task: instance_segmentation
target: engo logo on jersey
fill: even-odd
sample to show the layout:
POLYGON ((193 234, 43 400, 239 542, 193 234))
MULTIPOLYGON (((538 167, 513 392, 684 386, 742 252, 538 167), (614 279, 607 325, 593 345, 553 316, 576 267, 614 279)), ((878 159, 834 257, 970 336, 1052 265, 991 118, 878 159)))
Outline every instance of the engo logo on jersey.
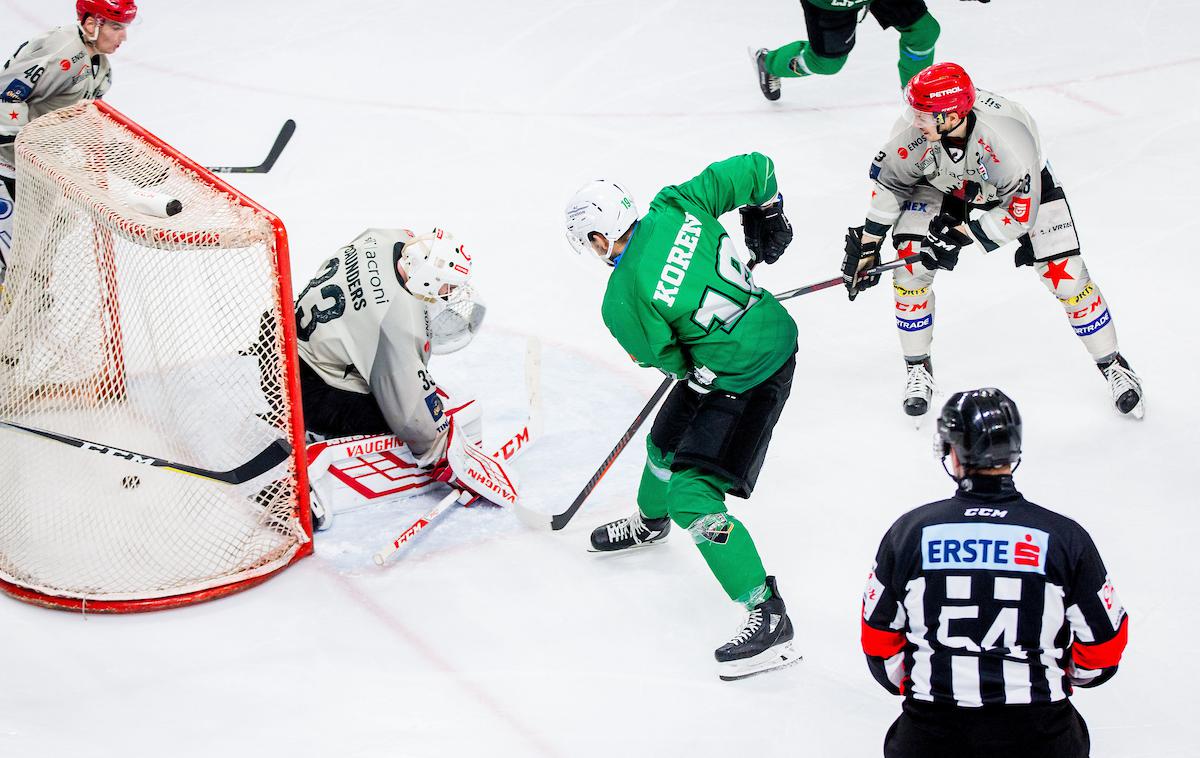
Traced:
POLYGON ((1045 574, 1045 559, 1049 543, 1049 534, 1043 531, 1023 526, 991 523, 933 524, 922 529, 922 565, 924 570, 997 570, 1045 574))

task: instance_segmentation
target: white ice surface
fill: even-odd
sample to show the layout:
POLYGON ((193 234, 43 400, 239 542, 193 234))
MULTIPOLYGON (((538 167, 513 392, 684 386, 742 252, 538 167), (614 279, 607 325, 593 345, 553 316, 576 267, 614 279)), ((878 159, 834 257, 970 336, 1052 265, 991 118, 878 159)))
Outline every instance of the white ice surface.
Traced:
MULTIPOLYGON (((786 671, 731 684, 718 681, 710 653, 740 622, 685 535, 627 557, 586 554, 587 530, 630 510, 643 452, 636 441, 566 531, 533 534, 502 510, 454 510, 405 556, 381 571, 369 555, 434 500, 347 515, 318 537, 317 554, 249 593, 187 609, 132 617, 79 617, 0 599, 0 756, 605 756, 874 756, 900 705, 870 679, 858 647, 859 592, 881 533, 901 511, 952 491, 930 452, 929 430, 915 432, 898 409, 903 376, 886 285, 850 303, 835 289, 790 302, 802 334, 796 385, 753 500, 731 504, 751 530, 792 611, 805 661, 786 671)), ((469 351, 434 362, 439 378, 474 385, 487 403, 491 435, 520 418, 523 336, 545 341, 546 437, 519 462, 529 502, 550 510, 568 504, 660 379, 629 364, 598 318, 604 271, 571 264, 560 221, 566 196, 596 174, 622 179, 641 199, 727 155, 756 149, 773 155, 797 237, 788 255, 759 279, 778 291, 835 275, 845 226, 861 223, 868 190, 866 169, 897 112, 896 37, 868 20, 846 68, 835 79, 785 80, 780 104, 762 101, 745 55, 747 46, 777 45, 804 34, 798 3, 658 0, 463 2, 261 0, 229 4, 146 1, 116 64, 110 102, 203 163, 257 163, 284 118, 295 117, 300 129, 272 173, 233 181, 286 220, 298 290, 324 256, 368 226, 448 227, 477 251, 478 281, 491 304, 486 332, 469 351)), ((966 64, 979 84, 1022 101, 1035 115, 1078 222, 1089 267, 1112 305, 1124 350, 1146 382, 1148 414, 1143 424, 1116 417, 1103 382, 1033 272, 1013 269, 1011 251, 966 254, 957 271, 940 276, 935 368, 946 391, 996 384, 1016 398, 1026 420, 1026 456, 1017 481, 1028 497, 1080 519, 1094 534, 1133 618, 1123 670, 1108 686, 1076 694, 1100 758, 1195 756, 1196 610, 1198 506, 1190 471, 1197 457, 1195 258, 1197 92, 1199 7, 1187 0, 975 3, 932 2, 944 30, 937 55, 966 64)), ((71 17, 66 0, 0 0, 4 49, 71 17)))

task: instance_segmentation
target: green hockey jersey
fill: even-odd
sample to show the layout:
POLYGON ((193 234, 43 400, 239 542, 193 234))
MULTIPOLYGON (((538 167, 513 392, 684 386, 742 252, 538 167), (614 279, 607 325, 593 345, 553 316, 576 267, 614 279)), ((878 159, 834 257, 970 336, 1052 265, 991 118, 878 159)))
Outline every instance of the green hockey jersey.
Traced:
POLYGON ((796 349, 797 328, 792 318, 773 296, 756 285, 748 265, 740 257, 718 217, 740 206, 768 202, 778 193, 772 160, 761 154, 750 153, 714 163, 690 181, 661 190, 637 225, 610 279, 601 309, 605 324, 624 349, 642 365, 656 367, 680 379, 687 377, 702 386, 737 393, 755 386, 779 369, 796 349))

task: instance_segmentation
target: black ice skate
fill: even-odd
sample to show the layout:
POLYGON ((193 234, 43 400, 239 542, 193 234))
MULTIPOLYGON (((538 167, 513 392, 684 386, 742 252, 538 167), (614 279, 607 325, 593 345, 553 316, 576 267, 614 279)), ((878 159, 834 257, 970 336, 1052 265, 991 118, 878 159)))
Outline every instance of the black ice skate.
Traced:
POLYGON ((920 418, 927 413, 934 390, 931 360, 927 357, 916 361, 906 359, 907 372, 903 406, 905 412, 908 416, 920 418))
POLYGON ((1118 353, 1110 360, 1096 365, 1108 382, 1115 407, 1121 413, 1141 420, 1145 413, 1141 382, 1126 360, 1118 353))
POLYGON ((593 530, 590 538, 592 552, 609 552, 644 546, 662 540, 669 532, 671 524, 669 517, 657 519, 645 519, 639 509, 632 516, 607 523, 593 530))
POLYGON ((775 577, 767 576, 766 583, 771 592, 771 598, 755 606, 741 629, 730 641, 715 651, 720 680, 729 681, 737 680, 770 670, 787 666, 799 661, 800 657, 795 651, 793 645, 794 630, 786 611, 785 604, 777 589, 775 577))
POLYGON ((753 55, 759 83, 760 89, 764 97, 770 101, 776 101, 780 99, 781 93, 781 79, 768 73, 766 67, 765 60, 769 50, 765 48, 759 48, 753 55))

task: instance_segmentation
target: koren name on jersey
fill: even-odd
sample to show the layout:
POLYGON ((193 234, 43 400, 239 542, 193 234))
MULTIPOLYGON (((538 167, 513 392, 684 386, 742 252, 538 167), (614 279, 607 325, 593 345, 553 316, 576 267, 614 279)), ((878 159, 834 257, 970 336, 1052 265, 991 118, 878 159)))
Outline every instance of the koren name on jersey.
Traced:
POLYGON ((1045 558, 1049 544, 1049 535, 1044 531, 1017 525, 986 523, 934 524, 923 528, 921 541, 922 565, 924 570, 957 570, 972 569, 1023 572, 1045 574, 1045 558))

